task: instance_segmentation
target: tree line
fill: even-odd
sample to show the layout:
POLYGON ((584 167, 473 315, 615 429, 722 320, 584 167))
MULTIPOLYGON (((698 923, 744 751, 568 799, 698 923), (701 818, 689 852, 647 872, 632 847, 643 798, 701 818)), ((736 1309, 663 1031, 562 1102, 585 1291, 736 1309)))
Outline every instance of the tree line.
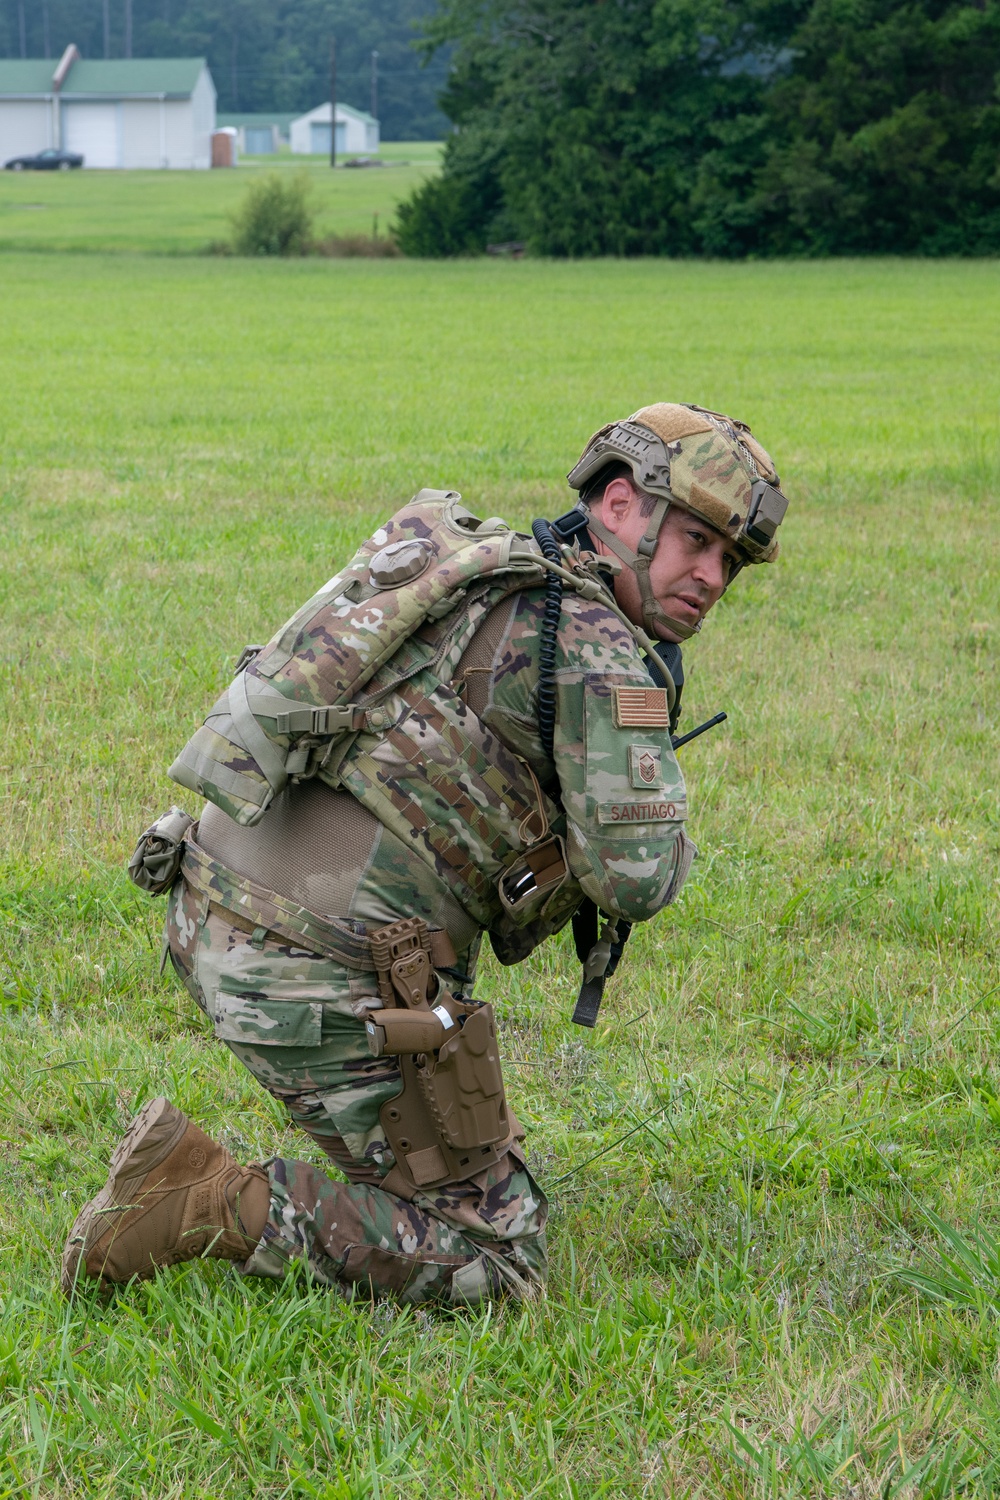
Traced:
POLYGON ((938 0, 442 0, 425 33, 426 50, 453 49, 442 105, 455 128, 446 147, 443 173, 401 208, 396 233, 410 254, 443 255, 476 252, 491 242, 522 241, 532 250, 550 255, 813 255, 869 253, 994 254, 1000 248, 1000 3, 938 0))
POLYGON ((137 56, 206 56, 216 85, 220 113, 304 111, 330 98, 330 36, 337 36, 337 98, 367 112, 372 104, 372 52, 377 50, 376 107, 385 140, 439 138, 448 125, 436 102, 447 71, 446 53, 440 53, 425 67, 415 48, 417 26, 425 20, 434 0, 0 0, 0 56, 58 57, 69 42, 76 42, 85 58, 137 56))

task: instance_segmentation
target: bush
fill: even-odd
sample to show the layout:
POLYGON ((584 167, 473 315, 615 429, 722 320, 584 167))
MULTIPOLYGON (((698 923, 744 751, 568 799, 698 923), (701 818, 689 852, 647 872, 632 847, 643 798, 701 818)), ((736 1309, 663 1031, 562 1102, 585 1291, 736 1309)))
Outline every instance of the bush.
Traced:
POLYGON ((450 138, 446 146, 442 176, 429 178, 407 200, 398 205, 392 232, 404 255, 419 257, 457 256, 481 253, 490 241, 508 241, 520 238, 516 225, 505 210, 497 163, 500 154, 496 138, 489 131, 469 130, 450 138))
POLYGON ((487 234, 481 209, 481 197, 466 179, 459 177, 443 177, 428 180, 397 208, 397 217, 393 227, 395 237, 406 255, 421 257, 449 256, 481 252, 485 247, 487 234))
POLYGON ((309 200, 309 184, 304 172, 290 176, 277 172, 272 172, 252 184, 233 216, 233 247, 238 255, 303 255, 309 249, 313 223, 313 213, 309 200))

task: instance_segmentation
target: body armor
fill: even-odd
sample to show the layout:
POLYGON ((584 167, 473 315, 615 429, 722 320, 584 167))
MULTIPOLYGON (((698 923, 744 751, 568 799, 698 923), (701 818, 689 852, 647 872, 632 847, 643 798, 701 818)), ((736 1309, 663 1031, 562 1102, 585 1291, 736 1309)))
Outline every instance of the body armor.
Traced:
MULTIPOLYGON (((487 616, 508 596, 541 586, 553 572, 567 588, 613 614, 647 653, 654 645, 623 614, 577 547, 544 557, 537 542, 494 519, 482 523, 463 508, 456 493, 424 490, 362 545, 355 557, 287 622, 266 646, 246 648, 231 684, 170 769, 175 780, 213 802, 240 826, 253 827, 288 784, 315 778, 349 794, 433 871, 507 962, 514 962, 567 922, 584 895, 569 870, 564 806, 545 792, 527 758, 508 747, 470 707, 453 679, 455 666, 487 616)), ((197 828, 177 827, 176 811, 149 830, 133 864, 146 889, 164 890, 168 863, 209 903, 263 943, 268 937, 300 943, 355 970, 377 973, 382 1007, 370 1012, 365 1026, 372 1055, 398 1057, 404 1089, 380 1113, 397 1164, 384 1185, 405 1196, 463 1179, 498 1162, 517 1135, 505 1101, 492 1009, 445 987, 437 950, 448 937, 413 916, 379 929, 325 917, 227 868, 197 845, 197 828)), ((665 688, 615 687, 615 712, 649 740, 649 776, 628 782, 605 775, 601 815, 665 824, 671 829, 671 865, 662 874, 663 900, 673 899, 690 861, 690 848, 677 835, 685 809, 657 791, 661 753, 668 755, 673 682, 664 672, 665 688)), ((608 720, 607 697, 587 699, 588 746, 596 724, 608 720)), ((604 971, 608 942, 593 947, 604 971)))
MULTIPOLYGON (((447 881, 460 903, 480 927, 506 933, 536 924, 567 878, 561 809, 541 788, 530 766, 512 752, 471 712, 440 667, 458 657, 486 615, 506 595, 543 584, 555 565, 543 558, 537 543, 496 518, 482 522, 465 509, 456 493, 424 490, 364 543, 353 560, 302 607, 263 648, 246 648, 233 681, 170 768, 172 778, 216 804, 240 825, 256 824, 275 796, 289 784, 315 776, 352 794, 447 881)), ((558 571, 567 586, 611 609, 644 648, 653 646, 620 612, 602 584, 569 557, 558 571)), ((577 903, 559 902, 561 927, 577 903)))

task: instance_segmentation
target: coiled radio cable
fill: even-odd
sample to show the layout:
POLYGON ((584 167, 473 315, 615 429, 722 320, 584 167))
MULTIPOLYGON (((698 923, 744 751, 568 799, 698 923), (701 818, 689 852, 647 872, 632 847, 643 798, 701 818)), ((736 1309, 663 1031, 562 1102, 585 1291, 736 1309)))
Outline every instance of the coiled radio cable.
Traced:
MULTIPOLYGON (((546 596, 539 651, 539 675, 537 695, 537 718, 540 738, 547 757, 552 760, 556 709, 555 666, 558 630, 562 613, 563 581, 557 574, 547 573, 546 596)), ((542 518, 532 521, 532 533, 544 557, 549 561, 559 565, 563 565, 563 556, 549 522, 542 518)))

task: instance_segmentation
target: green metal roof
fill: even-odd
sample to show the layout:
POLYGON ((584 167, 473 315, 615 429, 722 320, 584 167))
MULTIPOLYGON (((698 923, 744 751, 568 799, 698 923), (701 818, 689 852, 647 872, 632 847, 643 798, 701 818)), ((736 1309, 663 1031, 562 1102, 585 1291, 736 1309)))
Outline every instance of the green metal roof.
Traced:
MULTIPOLYGON (((140 58, 142 59, 75 60, 70 67, 62 89, 62 97, 124 97, 142 95, 190 96, 205 65, 203 58, 140 58)), ((0 59, 0 96, 51 93, 53 76, 58 65, 58 59, 0 59)))
POLYGON ((58 59, 19 59, 1 58, 0 63, 0 95, 46 94, 52 92, 52 78, 58 63, 58 59))
POLYGON ((337 108, 368 124, 374 124, 378 123, 375 117, 365 111, 359 110, 343 102, 338 100, 337 104, 337 108))
POLYGON ((63 86, 62 97, 87 96, 171 95, 190 96, 206 63, 203 58, 142 58, 138 59, 83 60, 74 62, 63 86))
MULTIPOLYGON (((378 124, 377 118, 366 112, 355 108, 341 100, 337 100, 336 109, 351 117, 369 124, 378 124)), ((317 113, 330 109, 329 100, 324 103, 316 106, 311 110, 302 115, 292 115, 291 120, 304 119, 314 117, 317 113)), ((320 120, 315 123, 322 123, 320 120)))
POLYGON ((282 130, 287 130, 292 121, 298 118, 298 113, 259 113, 245 113, 217 114, 217 123, 219 127, 265 127, 273 125, 282 130))

